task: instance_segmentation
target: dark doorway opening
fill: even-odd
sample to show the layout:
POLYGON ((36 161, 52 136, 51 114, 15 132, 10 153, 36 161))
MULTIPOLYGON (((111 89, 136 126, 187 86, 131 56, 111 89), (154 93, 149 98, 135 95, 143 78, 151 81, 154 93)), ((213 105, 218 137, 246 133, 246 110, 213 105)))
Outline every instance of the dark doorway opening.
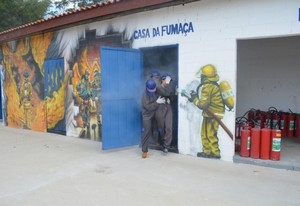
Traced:
MULTIPOLYGON (((173 152, 178 152, 178 98, 175 91, 178 84, 178 45, 170 45, 166 46, 152 47, 146 48, 142 48, 141 50, 143 54, 144 65, 144 82, 150 77, 153 71, 158 71, 162 76, 165 72, 171 74, 172 78, 171 86, 172 90, 171 101, 173 116, 173 122, 172 141, 170 151, 173 152)), ((154 142, 152 137, 150 141, 150 148, 155 149, 162 149, 162 147, 154 142)))

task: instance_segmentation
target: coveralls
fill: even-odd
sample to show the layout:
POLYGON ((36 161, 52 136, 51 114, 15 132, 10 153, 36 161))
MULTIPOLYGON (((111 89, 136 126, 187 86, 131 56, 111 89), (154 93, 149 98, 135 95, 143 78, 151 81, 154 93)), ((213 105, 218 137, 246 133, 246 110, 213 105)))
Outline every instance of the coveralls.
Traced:
POLYGON ((151 135, 153 119, 155 118, 155 113, 159 105, 156 101, 156 96, 154 93, 150 93, 146 91, 143 93, 142 102, 142 116, 143 122, 142 141, 142 152, 148 152, 149 138, 151 135))
POLYGON ((164 104, 160 104, 156 112, 156 119, 158 127, 159 134, 163 141, 163 147, 165 148, 169 148, 172 141, 173 119, 173 115, 172 110, 170 97, 171 93, 171 86, 172 85, 168 84, 164 87, 160 85, 157 87, 156 94, 159 98, 159 96, 166 98, 166 103, 164 104), (167 101, 168 99, 169 103, 167 101))
POLYGON ((203 148, 203 153, 208 156, 220 157, 220 151, 219 147, 217 134, 219 126, 219 123, 209 114, 205 110, 207 109, 214 113, 218 117, 216 118, 222 119, 225 112, 225 106, 221 94, 220 89, 217 83, 206 79, 203 83, 201 94, 198 90, 198 94, 199 100, 198 98, 194 99, 193 103, 201 109, 203 109, 203 114, 202 112, 203 119, 201 132, 201 136, 203 148))
MULTIPOLYGON (((161 139, 159 138, 159 134, 157 121, 156 118, 153 118, 152 127, 152 132, 154 144, 158 146, 161 144, 161 139)), ((155 76, 150 78, 153 79, 155 81, 156 85, 160 85, 161 79, 161 77, 159 76, 155 76)))

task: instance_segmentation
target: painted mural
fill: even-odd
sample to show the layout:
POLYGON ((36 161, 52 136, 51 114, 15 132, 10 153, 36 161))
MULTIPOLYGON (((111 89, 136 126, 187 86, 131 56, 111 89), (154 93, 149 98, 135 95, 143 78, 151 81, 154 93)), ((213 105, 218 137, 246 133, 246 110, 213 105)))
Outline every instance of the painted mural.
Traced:
POLYGON ((30 37, 7 43, 2 45, 1 80, 3 87, 2 97, 3 119, 4 124, 12 127, 36 130, 37 131, 61 133, 65 134, 68 133, 74 136, 101 141, 101 126, 102 122, 101 111, 101 101, 100 101, 101 89, 100 46, 129 47, 130 43, 123 40, 123 34, 113 34, 101 36, 101 38, 97 38, 95 31, 84 31, 84 36, 79 32, 70 39, 68 39, 68 33, 61 32, 44 34, 30 37))
POLYGON ((89 51, 91 53, 90 57, 92 57, 92 54, 96 52, 97 55, 88 62, 88 46, 86 46, 83 50, 78 62, 73 65, 73 76, 71 80, 72 86, 72 91, 74 99, 74 107, 75 113, 73 123, 72 121, 73 128, 80 138, 91 138, 91 130, 93 130, 93 139, 97 140, 100 136, 101 128, 101 106, 99 97, 100 93, 100 76, 99 53, 99 49, 95 51, 89 51))
POLYGON ((58 122, 62 117, 61 113, 64 114, 64 107, 62 107, 65 94, 65 88, 67 84, 67 75, 62 85, 56 92, 56 96, 46 99, 44 97, 44 70, 43 66, 44 62, 47 57, 47 53, 53 37, 53 33, 47 33, 47 34, 35 36, 8 43, 2 45, 2 51, 3 55, 2 64, 3 80, 3 84, 5 100, 3 103, 5 109, 4 116, 4 121, 7 125, 12 127, 30 129, 38 131, 46 131, 58 122))
POLYGON ((123 34, 114 34, 102 36, 101 38, 96 38, 96 31, 87 31, 85 38, 78 41, 79 47, 76 51, 74 62, 72 64, 71 90, 73 98, 73 105, 69 105, 74 111, 71 123, 68 128, 68 133, 72 134, 81 138, 92 139, 92 140, 101 141, 102 133, 102 120, 101 93, 101 89, 100 46, 129 47, 129 42, 123 42, 123 34))
MULTIPOLYGON (((2 54, 1 65, 1 81, 3 82, 2 103, 4 122, 8 126, 46 132, 54 132, 91 140, 102 141, 101 69, 100 48, 104 46, 123 48, 131 48, 135 42, 138 46, 138 41, 145 41, 145 38, 134 38, 135 33, 134 27, 128 35, 125 30, 113 31, 109 29, 97 29, 95 24, 95 29, 88 29, 84 26, 67 29, 34 36, 3 44, 1 50, 2 54), (128 40, 123 40, 126 35, 128 40)), ((224 146, 220 144, 220 126, 226 133, 232 144, 232 135, 223 121, 226 115, 226 110, 232 110, 234 106, 234 99, 232 91, 228 82, 219 79, 219 74, 215 66, 211 64, 207 64, 198 69, 194 67, 188 74, 197 69, 196 79, 187 77, 188 83, 176 98, 174 102, 174 110, 172 130, 174 135, 172 144, 174 151, 188 153, 199 157, 221 159, 224 146), (186 124, 188 128, 184 130, 185 135, 177 137, 181 124, 186 124), (179 145, 186 141, 187 148, 183 150, 179 145), (177 107, 178 98, 179 102, 180 111, 177 107), (177 116, 181 112, 186 115, 177 116)), ((162 73, 170 70, 174 79, 174 91, 178 83, 178 77, 179 47, 175 46, 164 48, 146 47, 146 50, 141 47, 144 57, 145 76, 154 69, 158 69, 162 73)), ((183 35, 179 38, 185 38, 193 33, 196 29, 190 21, 187 33, 173 32, 167 35, 183 35)))
MULTIPOLYGON (((189 116, 196 114, 192 109, 202 110, 202 120, 198 119, 197 121, 202 121, 201 130, 199 135, 201 138, 201 148, 199 152, 193 145, 191 148, 192 152, 197 152, 197 157, 220 159, 221 155, 219 144, 218 132, 220 124, 232 141, 234 136, 222 121, 225 114, 225 108, 230 112, 234 107, 234 96, 230 84, 224 80, 218 83, 219 77, 216 67, 210 63, 200 68, 200 70, 196 73, 196 77, 200 79, 200 81, 194 80, 187 85, 185 89, 180 92, 182 96, 187 98, 188 103, 179 105, 188 112, 188 120, 193 120, 193 117, 189 116)), ((190 135, 190 140, 195 140, 198 138, 193 135, 190 135)), ((195 135, 195 128, 190 127, 191 133, 195 135)), ((190 126, 193 125, 193 121, 190 121, 190 126)))

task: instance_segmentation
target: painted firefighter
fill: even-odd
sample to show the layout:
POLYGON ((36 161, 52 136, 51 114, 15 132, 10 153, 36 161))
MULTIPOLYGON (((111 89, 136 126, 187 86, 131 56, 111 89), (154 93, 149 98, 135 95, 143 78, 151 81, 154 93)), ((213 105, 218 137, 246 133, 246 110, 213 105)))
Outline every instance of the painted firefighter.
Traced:
POLYGON ((94 72, 94 82, 93 80, 92 84, 94 91, 95 96, 94 101, 96 109, 95 111, 97 119, 98 131, 99 137, 101 142, 102 138, 102 118, 101 101, 100 102, 101 94, 101 88, 100 84, 101 80, 100 71, 96 70, 94 72))
POLYGON ((24 78, 24 82, 22 85, 20 93, 20 106, 23 106, 24 112, 24 119, 25 117, 24 128, 25 128, 29 129, 31 125, 30 126, 31 121, 30 120, 31 116, 30 114, 31 108, 32 90, 32 86, 29 80, 29 74, 26 70, 23 74, 24 78))
POLYGON ((197 92, 191 93, 189 100, 193 103, 199 108, 203 110, 202 117, 203 115, 203 119, 201 131, 201 136, 203 148, 202 152, 197 153, 197 157, 213 158, 220 159, 219 140, 217 134, 218 132, 220 119, 222 119, 224 115, 225 111, 225 107, 218 82, 219 78, 216 68, 213 65, 209 64, 202 67, 197 73, 197 77, 200 77, 201 82, 197 89, 197 92))
POLYGON ((82 119, 83 123, 83 126, 81 131, 80 132, 79 137, 86 137, 84 136, 90 137, 90 129, 91 109, 91 102, 94 97, 95 97, 93 88, 90 81, 90 74, 89 70, 86 70, 84 74, 81 77, 81 81, 76 85, 76 89, 80 98, 82 99, 82 101, 80 105, 80 115, 82 119))
POLYGON ((97 123, 100 124, 101 124, 101 116, 100 116, 102 112, 101 111, 100 98, 101 94, 100 79, 101 81, 100 76, 100 72, 97 70, 95 70, 94 73, 94 81, 92 83, 93 88, 95 96, 96 111, 97 119, 97 123))

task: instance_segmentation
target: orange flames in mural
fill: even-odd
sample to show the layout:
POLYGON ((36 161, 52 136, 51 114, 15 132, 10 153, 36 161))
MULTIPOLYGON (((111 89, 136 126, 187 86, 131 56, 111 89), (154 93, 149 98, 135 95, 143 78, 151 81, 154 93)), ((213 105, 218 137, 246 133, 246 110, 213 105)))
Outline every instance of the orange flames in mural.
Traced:
POLYGON ((32 105, 28 105, 27 112, 25 112, 26 108, 21 103, 20 90, 25 81, 24 72, 28 72, 29 82, 36 82, 35 71, 30 63, 33 61, 37 64, 42 75, 44 75, 43 66, 49 46, 53 37, 53 33, 49 33, 35 36, 25 40, 19 40, 15 52, 6 44, 2 45, 2 48, 4 56, 3 63, 6 73, 6 78, 4 82, 4 87, 7 97, 7 122, 9 126, 16 127, 23 127, 27 128, 38 131, 46 131, 46 127, 51 128, 60 120, 64 118, 64 102, 66 95, 66 87, 68 82, 69 74, 65 75, 62 85, 59 90, 54 92, 53 97, 46 100, 43 100, 33 88, 30 103, 32 105), (13 69, 13 68, 17 68, 17 72, 13 69))
MULTIPOLYGON (((83 50, 82 55, 80 61, 77 63, 75 63, 72 69, 74 74, 72 80, 73 90, 76 94, 76 86, 79 81, 80 83, 81 77, 85 72, 85 70, 89 70, 90 72, 90 76, 91 82, 94 78, 94 71, 98 71, 100 72, 99 58, 97 57, 91 59, 91 61, 89 61, 88 56, 93 56, 90 54, 88 55, 88 49, 87 47, 83 50)), ((75 96, 76 99, 80 104, 81 100, 78 95, 75 96)), ((98 56, 100 55, 98 54, 97 54, 98 56)))
POLYGON ((53 35, 54 34, 50 32, 43 35, 38 35, 31 37, 31 39, 30 44, 32 53, 35 61, 38 64, 42 74, 44 74, 43 68, 43 64, 48 50, 48 46, 50 45, 53 35))
POLYGON ((53 97, 46 100, 47 116, 47 127, 49 128, 53 128, 60 119, 61 121, 64 117, 64 111, 65 109, 64 104, 66 96, 66 89, 68 81, 69 75, 70 74, 66 74, 64 78, 63 83, 59 90, 57 92, 55 91, 54 90, 53 97))

